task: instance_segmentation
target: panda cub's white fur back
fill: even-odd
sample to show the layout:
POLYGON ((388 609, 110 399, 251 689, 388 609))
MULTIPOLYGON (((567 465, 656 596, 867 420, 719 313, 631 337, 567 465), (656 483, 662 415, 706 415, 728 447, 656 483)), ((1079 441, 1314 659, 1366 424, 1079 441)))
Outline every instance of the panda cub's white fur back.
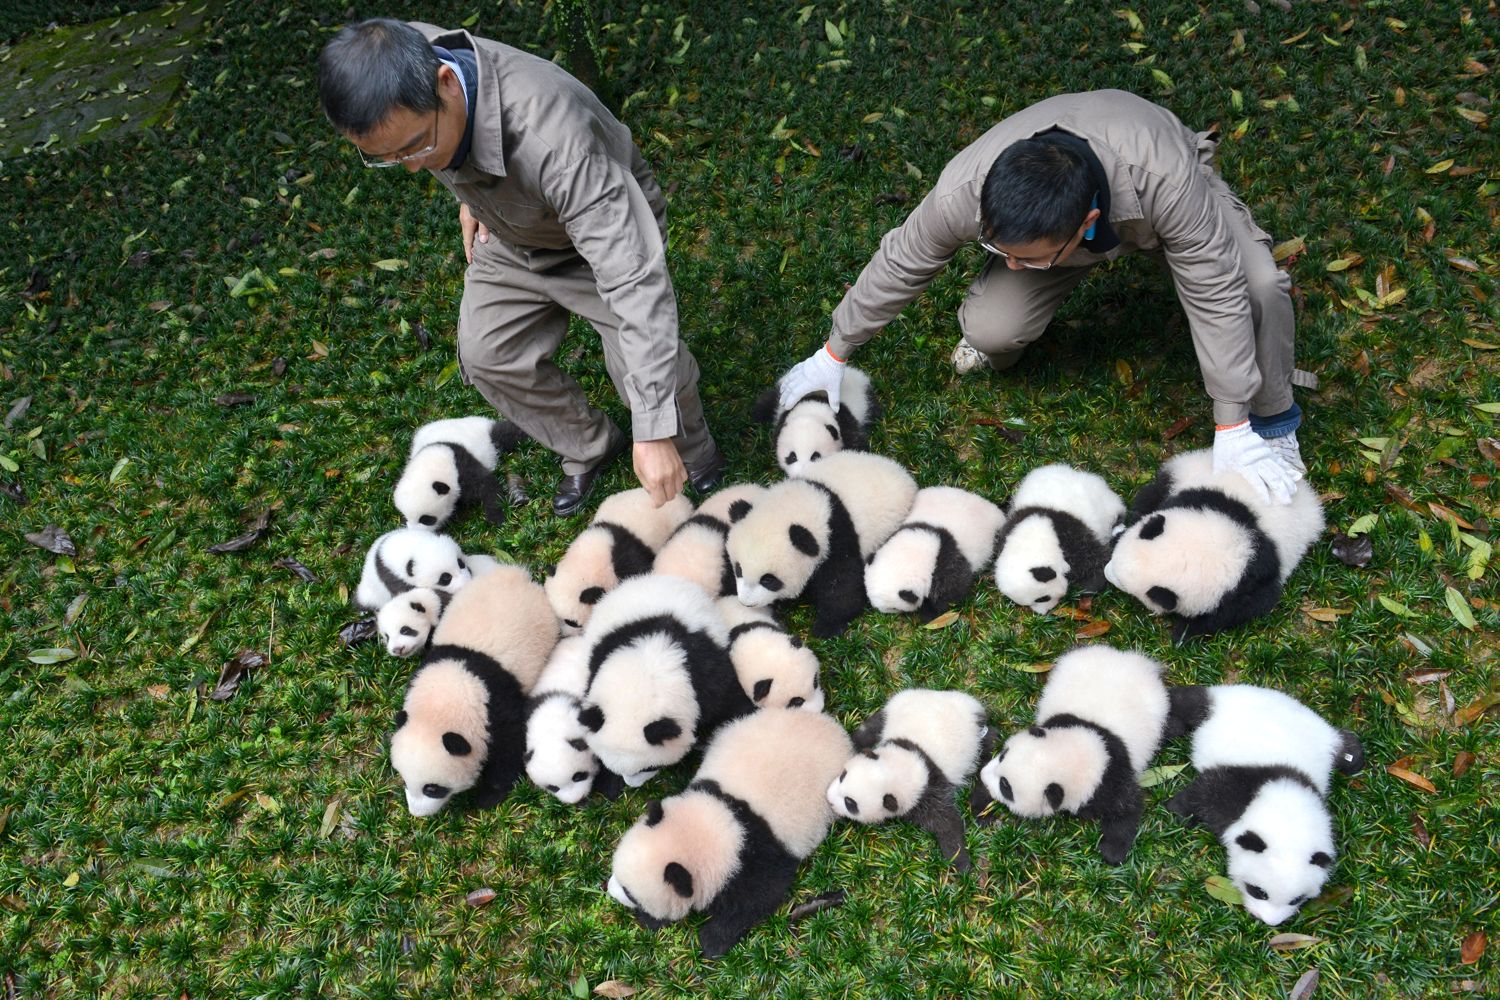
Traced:
POLYGON ((767 492, 767 488, 756 484, 739 484, 721 489, 705 500, 696 513, 677 528, 656 554, 651 572, 689 579, 714 597, 734 593, 734 582, 726 553, 727 534, 731 525, 744 517, 767 492))
POLYGON ((1196 730, 1193 741, 1193 766, 1200 771, 1216 767, 1277 765, 1292 768, 1306 775, 1320 794, 1326 795, 1336 760, 1343 749, 1343 736, 1317 713, 1283 692, 1249 685, 1224 685, 1208 688, 1211 705, 1210 714, 1196 730))
POLYGON ((356 604, 368 610, 378 610, 396 594, 419 587, 426 587, 453 593, 469 581, 471 574, 466 558, 456 542, 448 536, 420 529, 404 528, 384 533, 375 540, 367 551, 360 581, 355 594, 356 604))
POLYGON ((999 506, 976 494, 952 487, 941 486, 919 489, 911 509, 901 526, 877 551, 865 571, 865 587, 872 607, 884 613, 918 612, 928 621, 967 595, 975 576, 988 569, 994 558, 1000 530, 1006 518, 999 506))
POLYGON ((909 513, 916 499, 917 487, 909 472, 894 460, 870 453, 842 452, 820 462, 804 476, 810 481, 824 484, 838 496, 849 513, 859 538, 861 556, 869 557, 892 535, 909 513))
POLYGON ((681 493, 658 508, 645 488, 636 488, 611 495, 602 502, 589 526, 572 541, 554 571, 546 578, 544 586, 557 618, 561 621, 564 634, 577 634, 587 622, 596 603, 624 579, 651 571, 656 554, 673 532, 693 515, 693 504, 681 493))
POLYGON ((1026 475, 1011 498, 995 564, 995 584, 1009 600, 1044 615, 1061 602, 1072 584, 1092 589, 1103 585, 1102 571, 1107 560, 1114 527, 1123 519, 1126 506, 1099 475, 1059 463, 1036 468, 1026 475))
POLYGON ((1094 536, 1107 542, 1115 526, 1125 514, 1125 505, 1100 475, 1063 464, 1055 463, 1033 469, 1023 479, 1012 496, 1010 505, 1014 508, 1033 506, 1063 510, 1082 521, 1094 536))

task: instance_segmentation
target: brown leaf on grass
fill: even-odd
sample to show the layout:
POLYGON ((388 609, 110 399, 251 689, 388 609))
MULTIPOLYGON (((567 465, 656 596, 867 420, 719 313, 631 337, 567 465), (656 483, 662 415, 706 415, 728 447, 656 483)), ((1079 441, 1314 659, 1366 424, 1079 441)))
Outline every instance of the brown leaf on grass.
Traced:
POLYGON ((1336 623, 1341 615, 1349 615, 1349 610, 1325 607, 1304 609, 1303 613, 1309 618, 1316 621, 1327 623, 1336 623))
POLYGON ((1479 265, 1472 260, 1468 258, 1460 256, 1451 256, 1446 259, 1450 266, 1458 270, 1471 273, 1477 273, 1480 269, 1479 265))
POLYGON ((252 403, 257 398, 255 394, 243 391, 232 391, 215 397, 214 402, 220 406, 231 407, 252 403))
POLYGON ((260 513, 252 523, 249 530, 243 534, 227 541, 209 547, 206 551, 215 554, 222 554, 244 550, 258 541, 266 534, 271 517, 272 510, 268 508, 260 513))
POLYGON ((284 375, 287 368, 287 360, 283 357, 278 357, 272 360, 271 369, 272 373, 275 377, 279 378, 284 375))
POLYGON ((1373 543, 1369 534, 1365 533, 1351 537, 1336 531, 1331 546, 1332 554, 1346 565, 1361 568, 1368 565, 1373 557, 1373 543))
POLYGON ((1473 931, 1464 938, 1461 947, 1460 958, 1461 964, 1476 964, 1484 954, 1487 946, 1487 937, 1483 931, 1473 931))
POLYGON ((1389 765, 1386 769, 1389 774, 1410 785, 1431 794, 1436 794, 1438 789, 1426 778, 1404 767, 1389 765))
POLYGON ((1451 670, 1425 669, 1419 669, 1407 675, 1407 681, 1412 684, 1417 685, 1430 684, 1440 682, 1451 674, 1451 670))
POLYGON ((1164 441, 1170 441, 1181 434, 1192 426, 1193 421, 1185 416, 1176 421, 1165 430, 1162 436, 1164 441))
POLYGON ((1305 906, 1302 912, 1309 916, 1329 911, 1341 907, 1351 899, 1354 893, 1353 887, 1346 885, 1339 885, 1328 889, 1305 906))
POLYGON ((1459 710, 1454 715, 1455 721, 1461 725, 1469 725, 1476 721, 1490 709, 1500 704, 1500 692, 1492 691, 1459 710))
POLYGON ((618 980, 607 980, 595 987, 593 993, 599 996, 618 1000, 632 996, 636 993, 634 988, 618 980))
POLYGON ((1267 942, 1271 949, 1279 951, 1291 951, 1309 947, 1321 942, 1320 938, 1305 934, 1285 932, 1274 935, 1267 942))
POLYGON ((16 421, 20 420, 28 411, 32 401, 32 397, 28 395, 20 398, 11 408, 3 422, 4 429, 10 429, 16 421))
POLYGON ((1434 502, 1428 502, 1427 507, 1433 515, 1443 520, 1447 520, 1466 530, 1474 530, 1473 524, 1465 520, 1445 505, 1434 502))
POLYGON ((1500 439, 1487 437, 1478 439, 1477 447, 1481 455, 1493 463, 1500 464, 1500 439))
POLYGON ((972 422, 976 425, 992 427, 1009 442, 1013 444, 1020 443, 1024 438, 1024 433, 1005 421, 993 418, 977 418, 972 422))
POLYGON ((1461 777, 1477 760, 1476 755, 1468 751, 1462 751, 1455 756, 1452 772, 1454 779, 1461 777))
POLYGON ((1095 620, 1078 629, 1075 633, 1075 639, 1082 640, 1096 638, 1104 635, 1111 630, 1111 623, 1104 620, 1095 620))
POLYGON ((837 889, 798 905, 790 911, 788 918, 789 923, 794 923, 825 910, 843 905, 846 895, 845 889, 837 889))
POLYGON ((307 583, 315 583, 319 580, 316 574, 299 561, 289 556, 272 563, 276 567, 288 570, 307 583))
POLYGON ((959 613, 955 610, 949 610, 927 622, 923 627, 928 630, 936 630, 944 628, 959 619, 959 613))
POLYGON ((1413 512, 1423 514, 1427 513, 1426 509, 1416 502, 1410 493, 1402 487, 1394 483, 1386 482, 1383 488, 1389 497, 1413 512))
POLYGON ((372 615, 347 624, 338 633, 339 640, 345 647, 351 647, 369 640, 377 634, 376 618, 372 615))
POLYGON ((1288 1000, 1307 1000, 1313 993, 1319 981, 1319 972, 1315 969, 1308 969, 1294 984, 1288 995, 1288 1000))
MULTIPOLYGON (((244 649, 223 664, 218 680, 212 690, 203 692, 209 700, 222 701, 233 697, 243 679, 251 670, 265 666, 270 662, 265 653, 256 650, 244 649)), ((200 684, 200 691, 207 686, 200 684)))
POLYGON ((431 349, 431 337, 429 332, 425 325, 421 321, 412 324, 412 330, 421 346, 424 351, 431 349))
POLYGON ((52 553, 72 557, 77 556, 77 547, 66 531, 54 524, 49 524, 39 532, 27 532, 24 536, 27 541, 52 553))
POLYGON ((496 890, 489 887, 483 887, 470 891, 465 897, 465 901, 469 906, 477 908, 486 906, 493 902, 497 896, 496 890))
POLYGON ((1382 175, 1388 177, 1395 167, 1396 159, 1395 154, 1389 154, 1382 164, 1382 175))
POLYGON ((1413 833, 1420 845, 1425 849, 1430 848, 1431 842, 1431 836, 1425 825, 1420 814, 1413 812, 1412 821, 1412 827, 1413 833))
POLYGON ((875 205, 895 205, 907 203, 910 199, 910 194, 904 189, 899 189, 892 192, 883 192, 875 196, 874 201, 875 205))

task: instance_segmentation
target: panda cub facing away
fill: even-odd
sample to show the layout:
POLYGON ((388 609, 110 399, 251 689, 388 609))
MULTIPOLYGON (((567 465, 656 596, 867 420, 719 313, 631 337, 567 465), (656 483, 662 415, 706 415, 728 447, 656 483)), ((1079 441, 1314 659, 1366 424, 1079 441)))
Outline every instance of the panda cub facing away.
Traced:
POLYGON ((527 776, 538 786, 564 803, 577 804, 595 790, 610 799, 618 797, 624 786, 617 775, 602 767, 586 743, 587 731, 578 718, 582 698, 588 684, 588 646, 583 636, 568 636, 560 639, 531 694, 528 707, 524 761, 527 776))
POLYGON ((775 912, 790 892, 798 867, 824 839, 834 818, 824 794, 853 750, 848 736, 836 721, 819 712, 775 708, 759 711, 721 727, 708 746, 694 780, 681 794, 650 804, 645 815, 624 835, 614 853, 608 894, 632 912, 643 926, 654 930, 697 911, 706 915, 698 934, 702 953, 709 958, 721 957, 754 926, 775 912))
POLYGON ((584 739, 601 764, 636 788, 666 766, 677 763, 724 722, 755 709, 742 689, 728 654, 728 627, 709 596, 692 583, 679 578, 649 574, 629 579, 600 600, 586 630, 588 682, 578 719, 588 731, 584 739))
POLYGON ((789 476, 803 475, 811 465, 841 450, 863 450, 867 448, 870 428, 880 413, 867 374, 852 366, 845 366, 840 383, 840 404, 836 413, 829 404, 827 396, 822 390, 808 394, 785 410, 780 409, 779 383, 763 393, 752 407, 752 417, 762 423, 774 423, 774 453, 781 468, 789 476))
POLYGON ((758 708, 777 707, 805 708, 814 711, 822 711, 826 699, 820 681, 820 665, 816 656, 801 639, 785 630, 767 608, 746 608, 733 596, 721 598, 716 604, 729 628, 729 655, 742 688, 758 708))
POLYGON ((856 751, 827 791, 828 802, 837 815, 862 823, 876 823, 901 816, 934 834, 945 857, 961 872, 969 870, 970 860, 964 842, 964 824, 955 803, 956 791, 970 781, 981 758, 992 752, 994 739, 983 706, 966 692, 910 689, 898 692, 854 733, 853 744, 856 751))
POLYGON ((658 550, 681 524, 688 520, 694 512, 692 503, 681 493, 659 508, 645 488, 634 488, 610 496, 601 503, 590 525, 573 540, 554 570, 548 573, 544 586, 557 618, 561 621, 563 634, 578 634, 587 622, 595 604, 624 579, 651 571, 658 550))
POLYGON ((1264 502, 1238 471, 1213 472, 1211 449, 1183 453, 1165 462, 1152 483, 1139 492, 1132 506, 1132 522, 1118 539, 1104 573, 1111 583, 1143 603, 1153 614, 1174 614, 1173 639, 1178 642, 1239 625, 1272 611, 1279 600, 1288 576, 1323 530, 1324 518, 1318 495, 1305 479, 1298 483, 1289 505, 1264 502))
POLYGON ((721 597, 735 593, 734 579, 726 552, 726 541, 730 527, 746 516, 757 502, 767 493, 767 488, 757 484, 742 484, 725 487, 706 499, 696 512, 676 529, 656 554, 651 572, 687 579, 695 583, 712 596, 721 597))
POLYGON ((998 546, 995 574, 996 585, 1008 599, 1041 615, 1050 612, 1066 595, 1071 585, 1092 593, 1104 585, 1103 570, 1109 554, 1113 531, 1124 518, 1125 505, 1100 476, 1060 463, 1033 469, 1022 481, 1012 497, 998 546))
POLYGON ((1274 927, 1294 915, 1300 906, 1320 893, 1337 855, 1326 800, 1333 770, 1352 776, 1364 767, 1364 750, 1355 733, 1335 728, 1313 711, 1282 692, 1246 685, 1173 687, 1168 735, 1192 732, 1192 763, 1198 773, 1189 786, 1167 801, 1167 808, 1191 822, 1203 823, 1221 840, 1227 851, 1229 878, 1240 891, 1245 908, 1258 919, 1274 927))
POLYGON ((1144 804, 1138 781, 1162 741, 1170 701, 1161 677, 1162 665, 1142 654, 1103 646, 1083 646, 1058 657, 1037 704, 1036 724, 1009 737, 996 757, 984 766, 970 799, 976 817, 996 799, 1019 816, 1037 818, 1064 812, 1101 823, 1100 854, 1109 864, 1123 863, 1136 837, 1144 804))
POLYGON ((491 524, 500 524, 504 517, 504 501, 494 473, 500 457, 528 439, 524 432, 508 421, 474 416, 433 421, 419 427, 414 435, 408 460, 394 491, 394 501, 409 527, 440 531, 464 504, 478 504, 491 524))
POLYGON ((467 585, 454 596, 434 632, 431 645, 408 684, 391 743, 391 762, 403 781, 409 811, 418 817, 437 813, 458 793, 471 790, 474 807, 487 808, 502 802, 522 770, 527 698, 558 640, 557 626, 541 587, 532 581, 524 566, 502 566, 467 585))
POLYGON ((918 489, 910 474, 893 460, 866 452, 844 451, 820 460, 802 476, 778 482, 728 534, 727 549, 735 575, 737 597, 747 606, 760 607, 805 595, 817 611, 812 634, 824 638, 840 634, 867 605, 864 572, 866 561, 894 533, 911 509, 918 489))
POLYGON ((472 573, 467 559, 452 537, 420 529, 403 528, 384 533, 367 550, 360 581, 355 594, 355 601, 359 607, 372 611, 378 610, 395 595, 421 586, 452 593, 471 580, 472 573))
POLYGON ((976 577, 992 565, 1005 515, 997 505, 969 491, 942 486, 919 489, 911 511, 898 530, 881 546, 865 569, 865 584, 871 606, 884 613, 914 612, 926 623, 966 597, 976 577))

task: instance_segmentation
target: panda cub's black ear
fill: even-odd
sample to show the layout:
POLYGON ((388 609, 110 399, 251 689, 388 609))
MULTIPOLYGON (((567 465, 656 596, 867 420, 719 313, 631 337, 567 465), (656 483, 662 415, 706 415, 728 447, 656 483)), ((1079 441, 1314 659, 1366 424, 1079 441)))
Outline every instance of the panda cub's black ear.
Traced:
POLYGON ((1250 852, 1261 853, 1266 850, 1267 844, 1255 831, 1245 831, 1238 836, 1235 841, 1238 846, 1250 852))
POLYGON ((682 898, 691 898, 693 894, 693 879, 687 869, 677 862, 671 862, 664 868, 664 879, 682 898))
POLYGON ((1171 589, 1159 586, 1153 586, 1147 590, 1147 597, 1156 604, 1169 611, 1174 610, 1178 602, 1177 594, 1171 589))
POLYGON ((592 732, 597 732, 601 729, 604 722, 604 716, 602 711, 597 705, 590 705, 580 710, 578 716, 579 723, 592 732))
POLYGON ((442 741, 444 748, 451 754, 455 756, 467 756, 473 752, 473 748, 469 741, 459 733, 450 731, 443 734, 442 741))
POLYGON ((409 559, 405 567, 405 575, 408 577, 414 577, 415 563, 414 559, 409 559))
POLYGON ((659 800, 653 800, 648 803, 645 818, 647 826, 654 826, 661 822, 664 816, 664 812, 662 804, 659 800))
POLYGON ((792 524, 788 530, 788 535, 792 544, 797 550, 810 557, 816 557, 820 552, 820 546, 810 531, 800 524, 792 524))
POLYGON ((772 685, 772 680, 768 678, 763 678, 754 683, 752 696, 754 701, 758 702, 764 700, 770 692, 772 685))
POLYGON ((680 736, 682 732, 681 726, 671 718, 664 717, 647 724, 643 729, 643 734, 649 745, 658 746, 669 740, 680 736))
POLYGON ((834 441, 840 441, 840 435, 838 429, 835 425, 825 424, 826 429, 834 441))
POLYGON ((1160 536, 1164 531, 1164 516, 1159 513, 1151 515, 1142 525, 1140 535, 1143 540, 1151 540, 1160 536))
POLYGON ((432 488, 434 492, 441 496, 448 494, 452 488, 448 483, 441 481, 433 481, 432 488))
POLYGON ((893 794, 888 793, 883 796, 882 803, 883 807, 889 812, 896 813, 898 804, 896 799, 893 794))
POLYGON ((1325 869, 1330 867, 1333 860, 1331 856, 1325 852, 1319 851, 1313 854, 1309 859, 1311 864, 1325 869))
POLYGON ((1029 735, 1038 738, 1045 738, 1048 732, 1043 728, 1039 726, 1031 726, 1028 730, 1029 735))
POLYGON ((395 728, 400 729, 408 722, 408 714, 406 710, 402 709, 395 714, 395 728))
POLYGON ((1049 784, 1046 788, 1044 794, 1047 802, 1055 810, 1060 808, 1064 797, 1064 791, 1061 785, 1055 782, 1049 784))

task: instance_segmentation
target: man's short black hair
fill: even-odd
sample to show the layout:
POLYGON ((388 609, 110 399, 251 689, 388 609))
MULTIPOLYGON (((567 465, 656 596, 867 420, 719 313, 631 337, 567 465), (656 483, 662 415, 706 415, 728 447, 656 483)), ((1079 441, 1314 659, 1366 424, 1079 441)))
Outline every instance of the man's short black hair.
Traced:
POLYGON ((996 243, 1020 246, 1041 240, 1055 242, 1070 239, 1089 212, 1096 188, 1090 169, 1077 152, 1043 135, 1014 142, 997 157, 986 176, 981 193, 981 234, 996 243))
POLYGON ((324 113, 338 132, 356 137, 368 135, 399 107, 416 112, 436 111, 440 104, 437 88, 438 59, 429 42, 414 27, 395 19, 377 18, 346 26, 323 48, 318 60, 318 89, 324 113))

